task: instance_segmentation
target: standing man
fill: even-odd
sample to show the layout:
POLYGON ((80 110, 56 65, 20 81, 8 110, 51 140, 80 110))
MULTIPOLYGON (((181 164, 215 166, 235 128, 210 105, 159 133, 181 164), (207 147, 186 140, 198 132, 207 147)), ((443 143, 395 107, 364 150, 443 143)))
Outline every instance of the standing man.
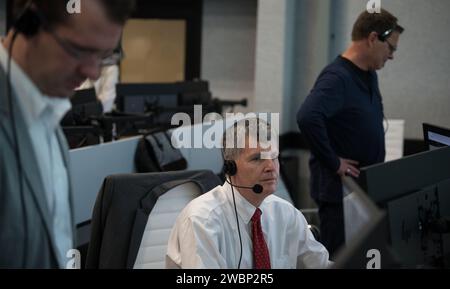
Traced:
POLYGON ((68 1, 54 0, 13 1, 15 23, 0 46, 0 142, 0 268, 64 268, 69 259, 65 257, 68 250, 74 248, 74 226, 73 205, 71 196, 67 145, 59 124, 60 120, 70 107, 69 98, 77 86, 87 78, 94 79, 98 78, 103 60, 109 56, 117 45, 125 22, 134 5, 133 0, 93 0, 81 1, 81 13, 69 14, 67 7, 68 1))
POLYGON ((311 182, 311 194, 319 208, 319 212, 322 242, 332 255, 345 241, 343 214, 341 176, 348 175, 358 178, 360 167, 385 161, 385 148, 383 122, 384 115, 381 95, 379 90, 376 70, 383 68, 387 60, 392 60, 397 47, 400 35, 404 30, 397 22, 397 18, 383 8, 380 13, 371 14, 365 11, 360 14, 353 27, 352 36, 352 42, 346 51, 338 57, 321 72, 312 90, 298 112, 297 117, 298 126, 310 145, 312 154, 310 160, 311 182))

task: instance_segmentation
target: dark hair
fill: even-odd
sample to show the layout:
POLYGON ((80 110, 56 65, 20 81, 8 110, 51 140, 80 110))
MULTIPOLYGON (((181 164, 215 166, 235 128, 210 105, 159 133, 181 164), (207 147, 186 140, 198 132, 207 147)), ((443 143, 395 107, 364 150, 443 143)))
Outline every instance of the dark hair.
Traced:
MULTIPOLYGON (((48 23, 51 26, 65 22, 69 14, 67 13, 66 9, 67 3, 71 0, 32 0, 33 4, 45 15, 48 23)), ((100 2, 105 9, 107 17, 114 22, 123 25, 133 11, 135 6, 135 0, 95 0, 100 2)), ((31 0, 13 0, 13 18, 17 19, 23 11, 26 6, 31 0)), ((92 0, 79 0, 82 1, 94 1, 92 0)))
POLYGON ((376 32, 380 35, 390 30, 398 32, 401 34, 405 29, 397 23, 398 19, 385 9, 381 9, 380 13, 370 13, 366 11, 362 12, 354 24, 352 32, 352 41, 356 41, 364 39, 368 37, 371 32, 376 32))

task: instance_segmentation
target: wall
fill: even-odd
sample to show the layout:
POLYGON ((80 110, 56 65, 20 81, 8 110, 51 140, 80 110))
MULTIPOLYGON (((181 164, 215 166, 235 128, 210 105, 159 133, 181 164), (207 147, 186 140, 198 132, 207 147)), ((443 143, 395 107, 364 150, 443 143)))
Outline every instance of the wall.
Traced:
POLYGON ((203 10, 202 54, 201 77, 206 80, 209 80, 213 96, 221 99, 234 100, 239 100, 243 98, 248 98, 252 102, 254 94, 254 77, 255 55, 256 27, 256 18, 257 0, 205 0, 203 10))
POLYGON ((332 0, 326 0, 312 1, 310 0, 299 0, 295 12, 296 17, 294 37, 295 37, 294 48, 296 52, 293 56, 291 61, 295 62, 295 67, 293 72, 292 93, 288 101, 290 109, 286 111, 287 115, 284 117, 289 119, 289 131, 298 131, 296 120, 296 115, 299 108, 310 91, 314 84, 316 79, 320 72, 330 61, 330 45, 332 45, 332 37, 330 29, 331 25, 331 10, 332 0))
POLYGON ((125 54, 125 56, 120 66, 121 71, 121 81, 127 83, 157 83, 183 81, 185 78, 184 72, 185 56, 185 45, 186 23, 184 20, 150 19, 132 19, 127 22, 124 28, 122 43, 125 54))

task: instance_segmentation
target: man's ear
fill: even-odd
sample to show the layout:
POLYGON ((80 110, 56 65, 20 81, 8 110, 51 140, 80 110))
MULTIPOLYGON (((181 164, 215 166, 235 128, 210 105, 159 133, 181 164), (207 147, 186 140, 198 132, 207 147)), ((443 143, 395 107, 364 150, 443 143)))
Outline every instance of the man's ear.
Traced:
POLYGON ((378 33, 373 31, 369 34, 367 39, 369 47, 372 47, 374 44, 378 39, 378 33))

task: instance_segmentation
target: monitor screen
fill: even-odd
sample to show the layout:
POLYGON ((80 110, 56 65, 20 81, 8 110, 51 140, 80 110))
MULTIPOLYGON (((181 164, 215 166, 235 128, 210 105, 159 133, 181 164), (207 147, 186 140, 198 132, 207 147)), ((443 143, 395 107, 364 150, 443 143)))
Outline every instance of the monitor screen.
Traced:
POLYGON ((90 88, 88 89, 76 90, 73 95, 70 99, 72 106, 70 110, 66 114, 62 120, 61 123, 62 126, 71 126, 90 125, 90 117, 103 115, 103 107, 101 102, 97 98, 96 93, 94 88, 90 88))
POLYGON ((70 98, 71 103, 75 106, 99 101, 97 99, 95 88, 89 88, 85 89, 75 90, 74 94, 70 98))
POLYGON ((439 215, 438 205, 439 201, 435 193, 436 187, 430 187, 430 188, 418 191, 388 202, 387 207, 389 218, 391 241, 392 248, 397 253, 403 264, 406 268, 439 268, 444 266, 443 262, 442 253, 441 235, 432 231, 429 225, 434 220, 438 219, 439 215))
POLYGON ((174 114, 178 112, 183 112, 191 115, 194 111, 194 104, 201 104, 208 103, 211 97, 209 90, 209 84, 205 81, 185 81, 187 82, 164 83, 122 83, 116 85, 117 98, 116 99, 116 106, 118 111, 130 114, 150 114, 153 118, 154 125, 167 125, 171 123, 171 119, 174 114))
POLYGON ((78 148, 83 146, 94 145, 100 143, 100 139, 96 129, 92 124, 92 119, 101 116, 103 113, 103 107, 101 101, 97 99, 95 88, 90 88, 88 89, 76 90, 70 99, 72 106, 61 121, 61 126, 62 126, 70 148, 78 148))
POLYGON ((445 146, 450 146, 450 129, 445 128, 425 123, 423 123, 423 128, 424 140, 429 150, 439 148, 445 146))

